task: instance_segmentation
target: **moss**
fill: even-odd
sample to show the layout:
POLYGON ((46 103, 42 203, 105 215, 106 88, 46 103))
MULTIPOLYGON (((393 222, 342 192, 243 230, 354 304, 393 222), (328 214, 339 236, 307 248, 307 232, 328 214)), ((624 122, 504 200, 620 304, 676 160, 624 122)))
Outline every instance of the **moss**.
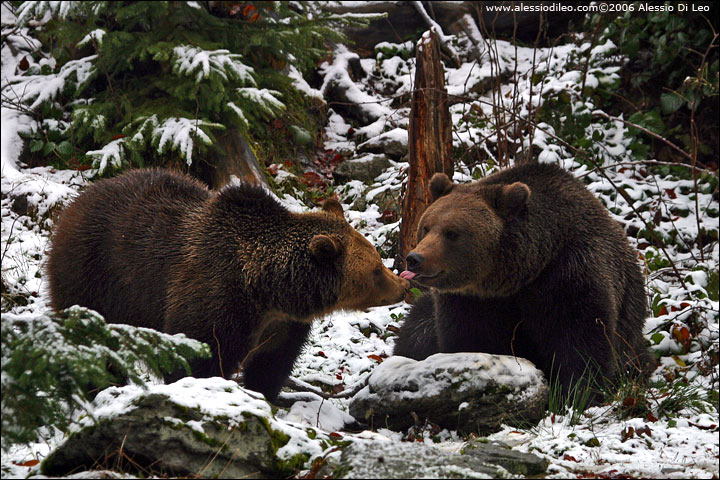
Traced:
POLYGON ((196 439, 214 448, 219 448, 221 449, 225 447, 222 443, 210 437, 204 433, 196 430, 187 426, 185 428, 189 428, 196 439))

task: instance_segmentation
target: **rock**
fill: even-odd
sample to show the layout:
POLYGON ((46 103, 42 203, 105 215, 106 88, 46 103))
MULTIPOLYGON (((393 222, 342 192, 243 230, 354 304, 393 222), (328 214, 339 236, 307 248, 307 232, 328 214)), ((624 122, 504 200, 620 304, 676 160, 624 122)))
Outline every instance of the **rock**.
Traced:
POLYGON ((430 478, 446 479, 463 478, 501 478, 507 476, 503 470, 495 466, 488 465, 477 457, 447 452, 422 443, 395 442, 355 442, 344 450, 338 463, 332 466, 331 478, 366 478, 389 479, 430 478))
POLYGON ((189 377, 169 385, 152 385, 145 390, 137 386, 114 387, 99 393, 93 404, 97 424, 86 416, 76 431, 44 460, 40 470, 46 475, 59 476, 82 467, 121 465, 127 470, 138 471, 144 475, 192 476, 230 478, 259 477, 280 478, 295 474, 310 457, 310 449, 314 455, 321 451, 321 447, 310 441, 306 431, 273 419, 270 406, 260 394, 244 390, 234 382, 218 378, 196 379, 189 377), (291 447, 281 454, 280 449, 290 443, 291 447))
POLYGON ((503 423, 516 426, 534 424, 543 417, 548 396, 547 384, 541 371, 526 359, 508 356, 479 353, 463 353, 449 354, 439 353, 420 361, 397 356, 387 359, 373 371, 368 380, 368 385, 354 397, 350 406, 350 414, 359 420, 397 430, 403 430, 415 425, 414 414, 420 422, 428 421, 448 429, 457 430, 463 433, 486 433, 499 430, 503 423))
POLYGON ((333 174, 334 178, 337 183, 343 183, 352 180, 359 180, 365 183, 370 183, 392 165, 386 156, 381 154, 367 154, 360 157, 349 159, 342 162, 334 169, 333 174))
POLYGON ((516 451, 507 446, 485 443, 481 441, 474 440, 465 445, 461 451, 464 455, 473 457, 485 463, 498 465, 504 468, 510 473, 526 477, 530 476, 541 475, 547 470, 548 465, 548 461, 532 454, 516 451))
POLYGON ((349 75, 347 77, 343 76, 338 78, 334 78, 329 81, 325 92, 325 96, 328 102, 336 110, 344 116, 355 120, 362 125, 367 125, 371 124, 380 118, 377 109, 371 108, 368 105, 358 101, 358 92, 361 92, 354 83, 348 81, 349 75))
POLYGON ((324 78, 321 89, 328 103, 336 113, 340 114, 344 118, 354 120, 355 127, 371 125, 383 117, 388 117, 393 111, 383 103, 383 98, 365 92, 360 82, 361 77, 366 75, 359 58, 358 54, 349 51, 341 46, 336 49, 331 63, 324 63, 320 68, 320 73, 324 78))
POLYGON ((14 212, 19 215, 29 215, 28 192, 23 194, 19 195, 12 200, 11 209, 14 212))
POLYGON ((408 134, 406 129, 400 128, 396 128, 378 136, 374 137, 358 146, 357 153, 382 153, 395 160, 399 160, 408 154, 408 134))

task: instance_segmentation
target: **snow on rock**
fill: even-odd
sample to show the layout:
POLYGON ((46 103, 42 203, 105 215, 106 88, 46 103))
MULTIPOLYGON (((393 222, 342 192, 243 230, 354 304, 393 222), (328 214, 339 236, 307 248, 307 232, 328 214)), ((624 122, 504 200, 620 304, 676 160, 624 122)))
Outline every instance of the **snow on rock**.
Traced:
POLYGON ((383 104, 385 99, 369 94, 360 89, 351 78, 348 70, 350 60, 359 58, 357 54, 351 52, 341 45, 336 48, 332 64, 325 62, 320 68, 320 73, 325 79, 320 89, 328 99, 339 102, 351 110, 352 114, 365 124, 371 123, 383 118, 387 118, 392 114, 392 110, 383 104))
POLYGON ((420 443, 386 442, 356 442, 344 450, 340 460, 332 462, 331 478, 395 478, 399 479, 422 478, 454 479, 469 478, 506 478, 509 472, 500 467, 487 465, 482 460, 469 456, 445 452, 432 446, 420 443))
POLYGON ((333 403, 323 400, 315 400, 311 401, 296 401, 285 415, 279 415, 279 418, 286 421, 316 427, 328 432, 335 432, 343 429, 344 426, 355 422, 354 418, 345 412, 339 409, 333 403))
POLYGON ((385 172, 385 171, 391 164, 387 157, 383 154, 377 154, 369 153, 356 158, 345 160, 336 167, 333 173, 336 182, 341 183, 353 179, 361 181, 365 183, 370 183, 376 178, 385 172))
POLYGON ((542 418, 547 397, 547 386, 543 374, 528 360, 516 357, 478 353, 459 353, 453 354, 439 353, 420 361, 398 356, 387 359, 372 372, 368 379, 368 385, 355 396, 350 406, 350 414, 359 419, 374 415, 392 428, 403 429, 416 424, 411 413, 415 412, 421 420, 426 419, 443 427, 467 432, 497 430, 503 422, 515 423, 521 419, 532 423, 542 418))
POLYGON ((144 389, 138 386, 112 387, 97 395, 91 416, 81 418, 67 440, 48 456, 41 468, 44 473, 52 475, 64 474, 81 466, 92 466, 97 458, 121 448, 125 456, 142 458, 141 464, 157 470, 177 475, 200 474, 205 477, 223 476, 231 478, 240 478, 260 471, 266 474, 287 476, 302 468, 309 459, 322 453, 320 441, 326 437, 313 431, 313 440, 305 429, 273 417, 272 410, 262 395, 239 387, 235 382, 219 378, 197 379, 188 377, 169 385, 151 385, 144 389))
POLYGON ((398 160, 408 154, 408 133, 406 128, 396 128, 384 133, 383 133, 364 142, 358 146, 358 153, 363 153, 367 152, 374 153, 383 153, 390 158, 398 160))

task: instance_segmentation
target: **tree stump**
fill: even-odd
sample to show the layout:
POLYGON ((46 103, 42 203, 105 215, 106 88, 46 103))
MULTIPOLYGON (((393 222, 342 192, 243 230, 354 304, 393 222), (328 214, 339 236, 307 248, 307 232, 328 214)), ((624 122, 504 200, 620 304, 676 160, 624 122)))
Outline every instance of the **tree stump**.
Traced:
POLYGON ((244 182, 258 185, 267 186, 267 181, 260 165, 248 142, 237 129, 229 129, 227 132, 217 137, 218 152, 207 159, 196 159, 190 169, 190 173, 204 182, 213 190, 219 190, 232 181, 234 177, 244 182))
POLYGON ((434 30, 424 33, 417 45, 415 87, 413 92, 408 135, 409 167, 402 212, 398 251, 395 261, 395 268, 404 269, 406 256, 416 245, 416 231, 420 217, 432 201, 429 189, 429 181, 434 173, 443 172, 452 178, 453 174, 452 143, 452 127, 448 104, 448 97, 444 82, 444 70, 440 59, 439 42, 434 30))

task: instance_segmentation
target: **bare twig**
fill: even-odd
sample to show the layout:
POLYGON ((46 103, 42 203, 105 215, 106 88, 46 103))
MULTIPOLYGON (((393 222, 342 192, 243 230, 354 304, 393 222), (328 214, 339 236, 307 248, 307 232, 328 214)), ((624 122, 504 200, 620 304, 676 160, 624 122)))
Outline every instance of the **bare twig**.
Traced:
MULTIPOLYGON (((690 131, 692 146, 691 162, 693 167, 696 167, 699 148, 699 134, 695 118, 696 111, 698 106, 695 101, 699 102, 704 75, 707 63, 707 57, 711 49, 716 47, 715 43, 718 41, 718 33, 713 30, 713 38, 702 56, 701 62, 697 72, 697 82, 694 102, 692 103, 690 123, 691 127, 690 131)), ((697 240, 700 248, 701 259, 704 263, 704 254, 702 246, 702 235, 698 194, 697 173, 693 168, 693 182, 694 188, 696 221, 698 232, 697 240)))
POLYGON ((106 77, 111 94, 112 99, 117 110, 119 116, 122 117, 123 115, 121 107, 119 102, 116 96, 111 79, 103 58, 99 50, 99 47, 97 43, 94 35, 90 35, 93 45, 98 56, 98 59, 102 67, 106 77))
POLYGON ((217 346, 218 359, 220 371, 222 377, 225 378, 225 376, 223 370, 222 362, 221 349, 220 343, 218 337, 216 336, 215 329, 216 325, 217 324, 213 323, 213 336, 216 342, 217 346))
POLYGON ((251 349, 246 355, 243 359, 240 365, 241 369, 243 367, 245 363, 252 353, 253 353, 259 349, 272 339, 275 335, 275 333, 273 333, 266 339, 262 342, 251 349))

